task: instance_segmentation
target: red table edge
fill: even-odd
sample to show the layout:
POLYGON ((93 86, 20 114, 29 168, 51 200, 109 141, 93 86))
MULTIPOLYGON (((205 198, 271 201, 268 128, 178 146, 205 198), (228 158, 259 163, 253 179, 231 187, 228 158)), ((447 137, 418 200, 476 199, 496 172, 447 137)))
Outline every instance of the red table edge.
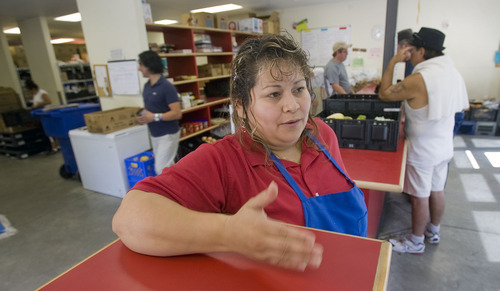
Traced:
POLYGON ((121 239, 118 238, 103 247, 91 255, 80 261, 80 262, 73 266, 68 269, 59 275, 55 277, 43 285, 36 289, 36 291, 40 290, 51 284, 53 282, 79 266, 84 263, 88 260, 95 256, 105 249, 116 243, 121 239))
MULTIPOLYGON (((368 237, 361 237, 353 235, 341 233, 334 232, 320 229, 314 229, 314 231, 330 233, 333 233, 337 235, 353 237, 359 239, 375 241, 380 243, 380 250, 378 258, 378 262, 375 276, 373 286, 373 290, 387 290, 389 272, 390 270, 390 264, 392 257, 392 245, 389 241, 368 237)), ((309 229, 309 228, 304 226, 288 224, 292 226, 300 228, 309 229)))
MULTIPOLYGON (((390 263, 392 256, 392 245, 387 241, 366 237, 360 237, 341 233, 337 233, 318 229, 313 229, 316 231, 331 233, 338 235, 354 237, 362 239, 380 242, 380 250, 378 258, 378 262, 375 276, 373 286, 373 290, 387 290, 389 272, 390 268, 390 263)), ((92 258, 107 248, 121 240, 118 238, 116 239, 100 249, 78 263, 52 279, 43 285, 36 289, 37 291, 42 289, 46 287, 58 279, 92 258)), ((295 227, 308 229, 307 227, 295 225, 290 225, 295 227)))
POLYGON ((407 154, 408 141, 405 138, 404 143, 401 164, 401 168, 399 180, 399 184, 391 184, 374 182, 358 180, 354 180, 354 181, 360 189, 375 190, 389 192, 401 193, 403 190, 404 179, 405 173, 407 154))

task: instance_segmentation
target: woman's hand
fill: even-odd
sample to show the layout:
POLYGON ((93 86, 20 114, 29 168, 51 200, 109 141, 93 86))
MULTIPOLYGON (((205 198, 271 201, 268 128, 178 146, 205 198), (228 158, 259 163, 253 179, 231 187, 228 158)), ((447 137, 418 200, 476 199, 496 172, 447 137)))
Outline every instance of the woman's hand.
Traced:
POLYGON ((322 259, 323 247, 315 242, 315 237, 313 233, 306 230, 287 225, 281 222, 274 220, 268 218, 264 210, 265 207, 271 203, 277 198, 278 192, 277 186, 275 182, 271 182, 268 188, 249 200, 235 215, 228 216, 224 228, 224 240, 230 250, 237 252, 254 259, 267 262, 279 266, 303 271, 308 266, 319 267, 322 259))

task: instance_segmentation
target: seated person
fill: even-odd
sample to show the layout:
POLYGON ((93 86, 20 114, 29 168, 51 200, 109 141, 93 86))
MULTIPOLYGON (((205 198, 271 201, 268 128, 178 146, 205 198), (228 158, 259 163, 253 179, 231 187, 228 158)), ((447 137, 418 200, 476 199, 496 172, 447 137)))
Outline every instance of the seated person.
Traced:
POLYGON ((33 103, 30 109, 34 109, 43 107, 52 103, 50 98, 45 90, 39 88, 39 86, 34 82, 30 79, 28 79, 25 84, 26 88, 32 93, 33 97, 32 103, 33 103))
POLYGON ((286 36, 266 35, 244 41, 234 60, 231 82, 231 102, 235 110, 233 116, 236 132, 212 144, 204 144, 156 177, 149 177, 136 184, 125 196, 113 219, 113 229, 127 247, 137 252, 150 255, 165 256, 224 251, 236 252, 253 259, 292 269, 303 270, 308 266, 317 268, 321 263, 323 247, 315 241, 314 233, 306 229, 290 226, 293 224, 362 236, 366 236, 367 212, 363 194, 347 175, 341 158, 335 133, 330 127, 310 114, 311 96, 309 91, 311 71, 307 56, 293 40, 286 36))

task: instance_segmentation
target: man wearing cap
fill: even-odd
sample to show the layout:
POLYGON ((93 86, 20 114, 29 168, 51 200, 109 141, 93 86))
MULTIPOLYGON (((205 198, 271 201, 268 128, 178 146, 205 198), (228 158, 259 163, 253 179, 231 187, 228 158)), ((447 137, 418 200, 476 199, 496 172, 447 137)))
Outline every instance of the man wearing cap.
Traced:
POLYGON ((453 156, 453 131, 455 113, 467 108, 469 104, 464 80, 456 69, 450 57, 443 55, 445 35, 439 30, 423 27, 418 33, 414 33, 408 47, 401 49, 390 61, 383 75, 379 93, 379 97, 385 101, 403 101, 406 116, 405 127, 405 132, 408 143, 407 160, 404 187, 403 191, 411 196, 412 212, 412 229, 411 234, 401 240, 391 239, 394 251, 421 254, 425 251, 424 239, 433 244, 438 244, 440 240, 440 224, 445 205, 444 190, 448 172, 448 164, 453 156), (395 64, 410 59, 414 67, 413 73, 400 82, 392 85, 392 78, 395 64))
MULTIPOLYGON (((398 41, 397 46, 397 52, 398 52, 408 46, 409 44, 412 40, 412 33, 413 35, 412 29, 405 29, 398 32, 397 37, 398 41)), ((414 67, 409 59, 405 63, 405 77, 406 77, 412 73, 414 67)))
POLYGON ((333 46, 333 57, 327 64, 324 71, 325 85, 327 96, 330 96, 334 94, 347 94, 351 92, 350 85, 347 73, 345 67, 343 63, 347 58, 349 45, 342 41, 338 41, 333 46))

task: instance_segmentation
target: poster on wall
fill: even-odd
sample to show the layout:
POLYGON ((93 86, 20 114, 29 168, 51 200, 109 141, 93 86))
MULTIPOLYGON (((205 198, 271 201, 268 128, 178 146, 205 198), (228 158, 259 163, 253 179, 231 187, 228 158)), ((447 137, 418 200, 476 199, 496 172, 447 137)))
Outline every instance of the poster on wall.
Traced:
MULTIPOLYGON (((325 66, 332 57, 332 48, 334 43, 338 41, 343 41, 348 44, 351 44, 351 28, 349 24, 348 26, 342 26, 322 28, 302 30, 301 33, 301 45, 303 49, 309 52, 310 58, 310 64, 314 66, 325 66)), ((345 65, 349 65, 349 54, 347 58, 344 62, 345 65)))
POLYGON ((108 62, 108 70, 111 87, 111 89, 114 95, 140 95, 140 87, 138 69, 136 60, 123 60, 121 61, 114 61, 108 62))

